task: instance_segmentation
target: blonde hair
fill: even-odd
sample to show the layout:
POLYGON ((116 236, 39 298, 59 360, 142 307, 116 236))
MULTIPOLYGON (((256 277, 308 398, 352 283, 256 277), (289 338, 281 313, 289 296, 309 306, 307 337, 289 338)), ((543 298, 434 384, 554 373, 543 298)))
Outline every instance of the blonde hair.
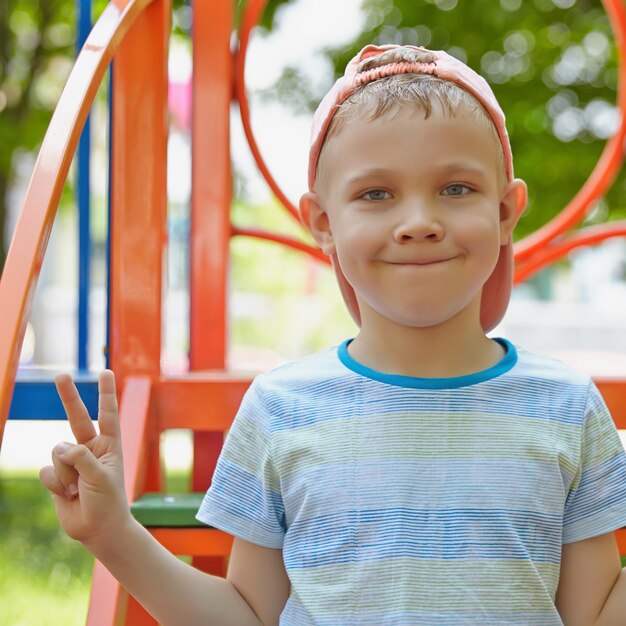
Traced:
POLYGON ((401 73, 384 76, 384 68, 395 63, 422 64, 426 66, 434 61, 434 56, 427 51, 399 48, 389 50, 377 56, 363 60, 357 71, 357 81, 359 74, 375 75, 380 72, 384 77, 366 82, 338 106, 327 131, 318 161, 318 173, 321 167, 325 149, 330 139, 335 136, 349 119, 357 118, 369 121, 396 114, 405 106, 424 112, 424 119, 428 119, 437 105, 446 114, 454 117, 458 115, 469 115, 484 126, 497 146, 499 166, 502 180, 506 180, 506 172, 503 148, 495 124, 482 104, 471 94, 461 87, 452 82, 443 80, 427 73, 401 73))

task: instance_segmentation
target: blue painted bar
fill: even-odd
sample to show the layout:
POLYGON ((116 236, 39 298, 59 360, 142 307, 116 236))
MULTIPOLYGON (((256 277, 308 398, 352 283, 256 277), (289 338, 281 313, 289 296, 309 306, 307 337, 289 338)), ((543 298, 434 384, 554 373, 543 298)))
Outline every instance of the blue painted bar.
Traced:
MULTIPOLYGON (((79 142, 77 157, 77 192, 79 235, 78 318, 77 358, 79 371, 86 371, 88 366, 89 308, 91 253, 90 216, 90 136, 91 127, 90 117, 88 117, 79 142)), ((77 56, 82 48, 92 28, 91 11, 91 0, 77 0, 77 9, 78 22, 76 48, 77 56)))
MULTIPOLYGON (((9 413, 9 420, 66 420, 66 415, 58 395, 53 380, 55 373, 48 371, 35 371, 24 374, 18 374, 9 413)), ((89 414, 93 419, 97 419, 98 402, 97 375, 77 372, 72 374, 80 395, 88 410, 89 414)))
POLYGON ((106 330, 105 367, 110 370, 110 353, 109 349, 110 341, 110 317, 111 285, 110 274, 112 250, 111 249, 111 224, 112 220, 111 199, 111 188, 112 182, 111 178, 112 166, 112 146, 113 124, 114 111, 113 110, 113 88, 114 62, 112 62, 109 67, 108 100, 108 120, 109 124, 108 133, 108 186, 107 209, 108 213, 107 228, 106 253, 106 286, 107 294, 106 317, 106 330))

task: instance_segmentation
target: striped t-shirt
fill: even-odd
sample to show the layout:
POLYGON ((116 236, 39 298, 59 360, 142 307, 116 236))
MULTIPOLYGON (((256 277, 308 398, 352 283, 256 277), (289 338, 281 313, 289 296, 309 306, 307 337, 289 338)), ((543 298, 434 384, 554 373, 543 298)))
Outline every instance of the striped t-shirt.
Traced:
POLYGON ((601 397, 590 379, 557 361, 534 355, 499 339, 508 352, 501 362, 486 371, 452 379, 424 379, 378 373, 352 360, 345 344, 288 364, 257 377, 248 392, 226 440, 213 480, 197 518, 254 544, 281 549, 292 591, 280 619, 280 626, 361 626, 562 625, 554 604, 562 544, 590 538, 626 526, 626 453, 601 397))

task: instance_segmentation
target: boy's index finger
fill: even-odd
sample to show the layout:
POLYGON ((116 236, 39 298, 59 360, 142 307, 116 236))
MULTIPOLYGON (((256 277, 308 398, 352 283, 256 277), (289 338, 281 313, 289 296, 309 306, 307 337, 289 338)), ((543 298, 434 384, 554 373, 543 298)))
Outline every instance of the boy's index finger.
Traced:
POLYGON ((55 377, 55 383, 57 390, 70 424, 71 429, 78 443, 81 444, 91 440, 97 435, 96 430, 85 406, 80 396, 72 378, 69 374, 60 374, 55 377))
POLYGON ((120 437, 120 430, 118 409, 115 380, 114 373, 110 370, 104 370, 100 375, 98 380, 99 398, 99 414, 98 419, 101 433, 109 436, 120 437))

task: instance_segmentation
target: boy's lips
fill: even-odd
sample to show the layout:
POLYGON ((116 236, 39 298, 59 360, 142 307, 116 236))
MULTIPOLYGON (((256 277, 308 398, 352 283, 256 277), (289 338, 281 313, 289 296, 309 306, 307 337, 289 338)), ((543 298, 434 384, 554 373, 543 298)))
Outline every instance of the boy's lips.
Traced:
POLYGON ((393 265, 410 266, 422 266, 435 265, 440 264, 453 259, 455 256, 447 256, 449 257, 433 258, 423 258, 411 259, 399 261, 393 261, 389 263, 393 265))

